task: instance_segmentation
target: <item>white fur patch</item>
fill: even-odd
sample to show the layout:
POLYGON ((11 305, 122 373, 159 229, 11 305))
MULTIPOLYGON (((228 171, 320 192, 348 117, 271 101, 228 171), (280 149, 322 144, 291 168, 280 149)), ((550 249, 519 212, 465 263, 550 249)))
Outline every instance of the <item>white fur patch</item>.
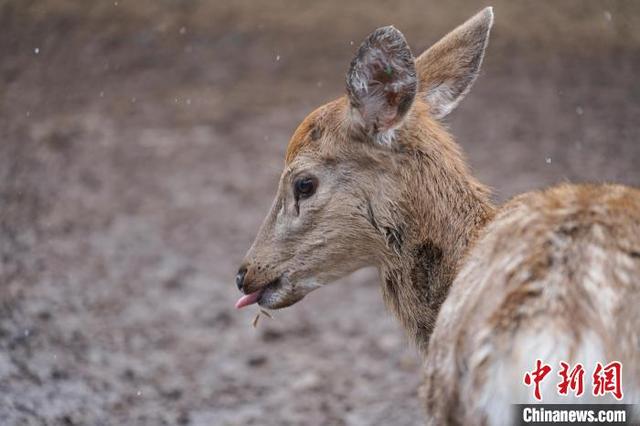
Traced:
POLYGON ((375 142, 383 146, 390 147, 394 143, 395 139, 395 129, 392 128, 385 131, 379 133, 375 135, 375 139, 374 137, 375 142))

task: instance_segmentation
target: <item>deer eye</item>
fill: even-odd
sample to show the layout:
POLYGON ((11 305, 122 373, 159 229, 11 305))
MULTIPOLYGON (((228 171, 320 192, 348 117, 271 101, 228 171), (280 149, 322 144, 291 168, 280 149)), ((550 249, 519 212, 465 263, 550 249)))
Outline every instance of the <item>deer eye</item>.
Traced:
POLYGON ((317 179, 310 177, 302 177, 304 178, 297 179, 294 183, 294 191, 296 199, 303 199, 307 198, 311 196, 315 193, 317 186, 317 179))

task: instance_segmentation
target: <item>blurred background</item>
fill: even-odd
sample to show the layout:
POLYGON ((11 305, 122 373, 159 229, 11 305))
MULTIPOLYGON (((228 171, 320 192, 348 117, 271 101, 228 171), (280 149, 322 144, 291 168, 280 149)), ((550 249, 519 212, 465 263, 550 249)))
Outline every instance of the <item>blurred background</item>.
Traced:
POLYGON ((345 72, 358 43, 377 26, 393 24, 404 32, 416 55, 487 4, 495 7, 496 21, 480 78, 469 95, 447 121, 479 178, 494 188, 497 202, 521 192, 564 181, 611 181, 640 185, 640 2, 619 0, 513 1, 300 1, 111 0, 0 0, 0 425, 419 425, 422 414, 416 391, 420 381, 420 362, 395 321, 383 307, 375 271, 364 271, 307 297, 302 303, 261 320, 256 330, 250 324, 256 309, 235 310, 234 274, 274 196, 288 138, 307 112, 343 93, 345 72))

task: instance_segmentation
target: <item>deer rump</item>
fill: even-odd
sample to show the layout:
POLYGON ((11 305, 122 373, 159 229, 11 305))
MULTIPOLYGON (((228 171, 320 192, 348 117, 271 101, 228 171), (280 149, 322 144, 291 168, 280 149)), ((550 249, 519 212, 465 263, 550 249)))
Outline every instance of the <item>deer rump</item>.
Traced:
POLYGON ((426 406, 428 424, 515 424, 513 404, 529 404, 537 402, 531 389, 523 384, 523 375, 534 368, 538 359, 554 368, 541 384, 542 403, 613 403, 638 404, 640 398, 640 191, 619 185, 564 185, 543 191, 524 194, 507 203, 481 234, 467 256, 440 311, 427 353, 425 367, 426 381, 421 391, 426 406), (610 396, 593 396, 591 386, 591 372, 596 363, 606 363, 618 360, 622 365, 623 398, 620 402, 610 396), (560 395, 557 390, 559 362, 573 365, 580 363, 585 366, 584 395, 560 395))

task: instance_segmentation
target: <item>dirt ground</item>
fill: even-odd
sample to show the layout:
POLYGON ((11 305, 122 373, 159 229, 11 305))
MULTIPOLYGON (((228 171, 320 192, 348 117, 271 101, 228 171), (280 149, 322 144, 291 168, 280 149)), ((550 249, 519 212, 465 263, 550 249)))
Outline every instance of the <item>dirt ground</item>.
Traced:
MULTIPOLYGON (((249 325, 255 310, 235 311, 234 273, 274 195, 288 137, 308 111, 342 93, 347 65, 359 42, 375 27, 392 23, 404 31, 416 54, 482 7, 486 2, 436 1, 323 2, 164 0, 71 1, 0 0, 0 335, 0 425, 419 425, 422 414, 416 391, 420 381, 420 361, 380 299, 376 271, 363 271, 317 292, 254 329, 249 325)), ((448 121, 480 179, 495 188, 496 200, 562 181, 613 181, 640 186, 640 1, 521 1, 494 0, 496 23, 483 71, 472 92, 448 121)))

